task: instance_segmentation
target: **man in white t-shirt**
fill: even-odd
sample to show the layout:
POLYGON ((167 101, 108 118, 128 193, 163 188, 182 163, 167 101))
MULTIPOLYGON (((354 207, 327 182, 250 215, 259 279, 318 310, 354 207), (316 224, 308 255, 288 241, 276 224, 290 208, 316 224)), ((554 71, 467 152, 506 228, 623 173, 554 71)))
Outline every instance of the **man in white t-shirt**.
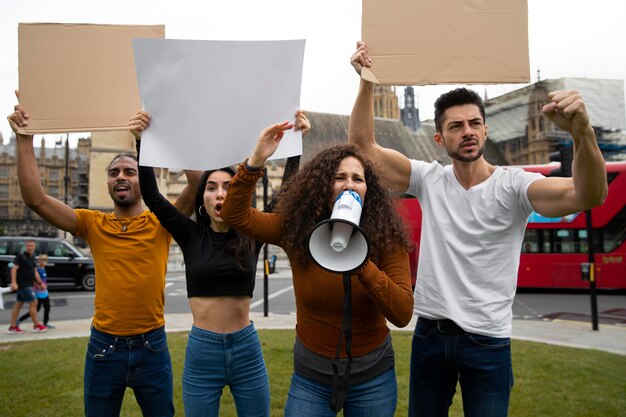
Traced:
MULTIPOLYGON (((419 317, 413 336, 409 401, 409 416, 446 416, 459 380, 465 416, 496 417, 506 416, 513 379, 510 345, 512 313, 522 241, 529 214, 533 211, 548 217, 557 217, 586 210, 603 203, 607 193, 605 164, 581 96, 576 91, 556 91, 548 94, 543 113, 561 129, 571 134, 574 143, 573 178, 549 178, 517 168, 493 166, 484 159, 483 152, 487 134, 484 105, 478 94, 463 87, 441 95, 435 104, 435 142, 446 151, 453 163, 448 166, 409 159, 397 151, 381 147, 375 142, 373 113, 372 84, 362 79, 349 124, 349 141, 358 145, 380 169, 379 173, 395 191, 415 195, 420 202, 423 215, 417 284, 415 290, 415 310, 419 317)), ((350 62, 360 75, 361 68, 372 65, 366 43, 359 42, 350 62)))

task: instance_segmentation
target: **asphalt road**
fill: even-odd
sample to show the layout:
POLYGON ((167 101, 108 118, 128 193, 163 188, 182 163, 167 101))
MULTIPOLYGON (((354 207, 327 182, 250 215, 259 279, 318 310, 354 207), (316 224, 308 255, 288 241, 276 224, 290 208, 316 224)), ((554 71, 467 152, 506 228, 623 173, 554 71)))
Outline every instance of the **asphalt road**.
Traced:
MULTIPOLYGON (((546 320, 559 319, 580 321, 591 323, 591 303, 589 295, 584 293, 522 292, 517 294, 513 307, 514 318, 529 320, 546 320)), ((88 318, 92 316, 94 293, 66 287, 55 287, 50 290, 51 307, 51 322, 62 320, 88 318)), ((275 314, 287 314, 295 312, 295 302, 291 279, 288 273, 280 271, 271 275, 268 281, 268 311, 275 314)), ((626 294, 599 294, 597 298, 599 324, 626 324, 626 294)), ((188 313, 189 309, 185 283, 184 272, 171 272, 166 279, 166 313, 188 313)), ((252 305, 252 311, 264 313, 264 284, 262 276, 258 275, 252 305)), ((4 294, 5 310, 0 310, 0 324, 9 324, 12 305, 16 294, 4 294)), ((26 308, 22 308, 22 313, 26 313, 26 308)))

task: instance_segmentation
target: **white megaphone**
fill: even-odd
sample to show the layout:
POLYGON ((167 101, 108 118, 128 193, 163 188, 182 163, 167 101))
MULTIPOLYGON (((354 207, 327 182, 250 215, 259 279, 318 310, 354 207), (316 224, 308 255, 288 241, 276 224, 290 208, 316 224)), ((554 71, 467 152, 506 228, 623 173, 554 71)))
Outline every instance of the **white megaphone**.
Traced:
POLYGON ((345 191, 336 198, 330 219, 318 223, 313 230, 309 238, 309 251, 314 261, 321 267, 332 272, 347 272, 357 269, 365 263, 369 256, 369 244, 359 224, 362 208, 362 201, 359 195, 353 191, 345 191))

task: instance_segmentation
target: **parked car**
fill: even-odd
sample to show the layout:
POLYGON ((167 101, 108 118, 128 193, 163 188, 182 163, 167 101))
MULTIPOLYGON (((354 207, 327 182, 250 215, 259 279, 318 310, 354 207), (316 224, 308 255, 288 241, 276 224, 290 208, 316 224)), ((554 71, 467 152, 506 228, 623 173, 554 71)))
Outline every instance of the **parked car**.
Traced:
POLYGON ((85 290, 91 291, 95 290, 95 271, 93 258, 84 254, 75 246, 69 242, 59 238, 34 237, 22 236, 0 236, 0 285, 5 286, 10 285, 10 275, 8 264, 13 261, 16 255, 23 252, 26 240, 34 240, 36 244, 35 254, 44 253, 48 255, 48 262, 46 267, 48 284, 63 283, 72 283, 85 290))

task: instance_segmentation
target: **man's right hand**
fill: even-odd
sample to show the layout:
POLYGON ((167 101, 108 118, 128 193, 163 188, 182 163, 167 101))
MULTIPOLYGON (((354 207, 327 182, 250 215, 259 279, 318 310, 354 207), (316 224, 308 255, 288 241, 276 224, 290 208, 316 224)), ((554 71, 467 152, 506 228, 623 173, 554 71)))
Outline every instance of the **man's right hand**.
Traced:
MULTIPOLYGON (((7 117, 7 118, 12 129, 18 135, 18 129, 26 127, 28 124, 28 120, 29 116, 25 109, 20 105, 18 104, 14 106, 14 112, 7 117)), ((15 93, 17 98, 19 98, 19 90, 16 90, 15 93)))
POLYGON ((362 67, 370 67, 372 62, 368 49, 366 42, 359 41, 357 44, 357 49, 351 57, 350 61, 356 72, 360 75, 362 67))
POLYGON ((141 139, 142 132, 147 129, 150 123, 150 114, 144 111, 139 111, 133 116, 129 120, 129 129, 137 141, 141 139))

